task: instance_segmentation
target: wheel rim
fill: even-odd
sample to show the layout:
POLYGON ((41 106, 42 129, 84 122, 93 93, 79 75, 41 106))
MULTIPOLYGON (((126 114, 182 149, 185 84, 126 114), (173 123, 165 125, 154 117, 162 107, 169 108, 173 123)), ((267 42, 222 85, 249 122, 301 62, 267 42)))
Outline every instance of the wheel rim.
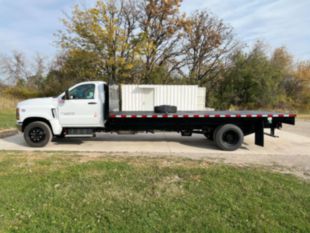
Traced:
POLYGON ((223 140, 226 144, 230 145, 234 145, 238 144, 238 143, 240 139, 240 138, 237 132, 230 130, 226 132, 223 135, 223 140))
POLYGON ((29 132, 29 136, 30 140, 34 143, 38 143, 43 141, 44 139, 45 141, 46 135, 44 129, 43 129, 39 127, 34 127, 36 128, 32 128, 29 132))

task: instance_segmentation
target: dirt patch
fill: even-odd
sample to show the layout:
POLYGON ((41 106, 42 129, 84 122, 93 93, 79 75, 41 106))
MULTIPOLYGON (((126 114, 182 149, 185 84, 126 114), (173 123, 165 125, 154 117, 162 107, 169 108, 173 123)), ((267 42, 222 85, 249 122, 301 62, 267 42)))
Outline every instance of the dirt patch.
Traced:
MULTIPOLYGON (((228 156, 226 153, 218 154, 207 154, 209 155, 201 154, 177 154, 173 155, 161 154, 152 155, 148 154, 139 155, 131 153, 94 153, 88 152, 90 153, 80 153, 75 157, 77 162, 85 163, 93 161, 105 161, 126 162, 132 166, 139 167, 156 166, 162 168, 206 168, 215 163, 222 164, 227 164, 240 167, 256 167, 267 168, 267 169, 286 174, 292 174, 305 179, 310 179, 310 155, 274 155, 268 154, 264 155, 260 154, 247 154, 249 155, 241 154, 233 154, 228 156)), ((193 177, 193 179, 199 180, 199 177, 193 177)))
MULTIPOLYGON (((195 168, 208 168, 212 164, 227 164, 238 167, 253 167, 264 168, 286 174, 292 174, 305 179, 310 180, 310 155, 264 155, 258 154, 254 155, 250 154, 233 154, 229 155, 225 154, 210 154, 206 155, 192 154, 176 154, 173 156, 165 154, 160 154, 152 155, 148 154, 118 153, 102 153, 82 152, 78 153, 66 152, 3 152, 2 156, 0 156, 0 162, 5 160, 10 157, 19 161, 23 161, 22 165, 28 167, 36 163, 47 161, 49 161, 60 166, 65 165, 65 162, 82 163, 86 163, 94 161, 123 162, 129 164, 130 166, 143 168, 147 167, 170 168, 184 168, 188 169, 195 168)), ((167 183, 176 181, 175 177, 164 181, 167 183)), ((192 179, 197 181, 201 180, 199 176, 193 176, 192 179)))

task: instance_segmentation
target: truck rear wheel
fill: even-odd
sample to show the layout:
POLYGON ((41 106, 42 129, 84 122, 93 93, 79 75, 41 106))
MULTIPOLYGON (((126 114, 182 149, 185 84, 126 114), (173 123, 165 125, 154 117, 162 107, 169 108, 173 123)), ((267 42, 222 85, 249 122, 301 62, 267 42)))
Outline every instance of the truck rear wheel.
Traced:
POLYGON ((52 135, 50 127, 45 123, 40 121, 36 121, 29 124, 25 127, 24 134, 24 138, 27 144, 32 147, 43 147, 47 145, 50 141, 52 137, 52 135))
POLYGON ((240 148, 242 144, 244 139, 244 135, 242 131, 238 126, 231 124, 225 124, 227 125, 219 126, 215 131, 214 140, 217 146, 221 149, 227 151, 232 151, 236 150, 240 148))

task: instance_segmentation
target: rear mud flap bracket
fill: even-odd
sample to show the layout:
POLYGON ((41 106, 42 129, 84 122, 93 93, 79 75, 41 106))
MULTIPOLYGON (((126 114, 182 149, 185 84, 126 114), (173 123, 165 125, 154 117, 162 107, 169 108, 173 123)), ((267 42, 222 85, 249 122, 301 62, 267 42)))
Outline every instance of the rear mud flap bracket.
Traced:
POLYGON ((264 147, 264 122, 262 121, 258 121, 255 126, 255 143, 256 145, 264 147))

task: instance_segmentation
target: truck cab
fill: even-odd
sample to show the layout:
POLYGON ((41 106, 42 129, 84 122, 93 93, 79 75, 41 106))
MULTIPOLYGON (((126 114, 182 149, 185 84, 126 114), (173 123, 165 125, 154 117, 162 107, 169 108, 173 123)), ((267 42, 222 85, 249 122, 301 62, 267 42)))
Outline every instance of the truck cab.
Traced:
POLYGON ((104 104, 105 100, 104 91, 104 85, 107 85, 103 82, 86 82, 75 85, 67 91, 69 92, 62 93, 57 99, 57 108, 58 118, 59 122, 62 127, 104 127, 104 104))
MULTIPOLYGON (((105 97, 104 92, 105 82, 96 81, 92 82, 83 82, 73 86, 61 94, 57 97, 39 98, 31 99, 18 103, 16 111, 17 113, 17 126, 23 133, 30 124, 36 126, 33 129, 26 133, 30 135, 26 140, 27 143, 33 146, 40 146, 50 140, 52 136, 60 137, 63 136, 65 128, 79 129, 104 128, 105 121, 104 110, 105 97), (51 136, 47 136, 47 134, 51 134, 51 136), (42 144, 38 142, 42 140, 42 144)), ((86 136, 85 131, 80 130, 80 134, 75 135, 86 136)))

